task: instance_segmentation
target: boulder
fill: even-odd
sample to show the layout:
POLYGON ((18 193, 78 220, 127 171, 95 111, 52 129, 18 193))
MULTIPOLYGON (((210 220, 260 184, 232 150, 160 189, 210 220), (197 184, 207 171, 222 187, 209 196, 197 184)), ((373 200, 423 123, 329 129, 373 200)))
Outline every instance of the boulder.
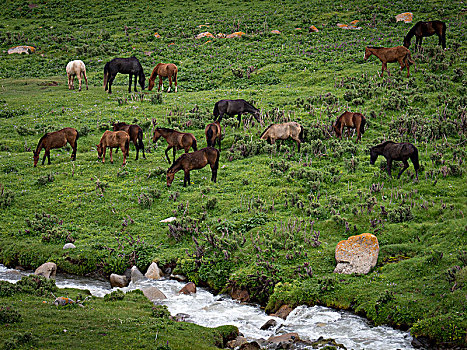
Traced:
POLYGON ((272 30, 271 33, 274 34, 280 34, 282 33, 278 30, 272 30))
POLYGON ((183 313, 178 313, 174 316, 170 316, 171 319, 177 322, 189 322, 190 316, 189 314, 183 313))
POLYGON ((54 278, 55 278, 57 269, 57 265, 55 263, 51 262, 47 262, 38 267, 35 271, 34 274, 46 277, 47 279, 54 278))
POLYGON ((289 314, 293 311, 293 308, 288 305, 282 305, 279 309, 279 310, 272 314, 270 315, 273 316, 278 317, 283 319, 285 320, 289 314))
POLYGON ((77 247, 72 243, 66 243, 63 247, 63 249, 74 249, 77 247))
MULTIPOLYGON (((208 32, 203 32, 199 34, 196 37, 196 39, 200 39, 206 37, 214 38, 214 35, 212 33, 208 32)), ((162 222, 166 222, 168 221, 164 221, 162 222)))
POLYGON ((124 273, 124 274, 129 282, 131 281, 131 268, 127 268, 124 273))
POLYGON ((167 299, 163 292, 162 292, 157 288, 153 286, 150 287, 147 287, 142 289, 143 294, 151 301, 155 302, 154 301, 167 299))
POLYGON ((273 343, 293 343, 300 340, 298 333, 292 332, 294 333, 288 333, 277 336, 271 336, 269 339, 268 337, 268 342, 273 343))
POLYGON ((270 319, 259 329, 263 330, 267 330, 276 326, 277 325, 277 321, 273 319, 270 319))
POLYGON ((231 297, 242 302, 249 302, 250 298, 248 291, 235 288, 234 288, 231 293, 231 297))
POLYGON ((35 48, 31 46, 23 46, 19 45, 21 46, 16 46, 9 49, 8 50, 8 54, 15 54, 13 53, 21 54, 23 53, 28 54, 33 53, 35 52, 35 48))
POLYGON ((131 269, 131 280, 133 283, 137 283, 139 281, 147 279, 145 277, 139 270, 136 266, 133 266, 131 269))
POLYGON ((162 274, 162 270, 158 267, 157 263, 153 262, 149 267, 145 275, 144 276, 150 279, 152 279, 157 280, 161 278, 162 274))
POLYGON ((233 349, 243 346, 243 345, 248 343, 248 341, 245 337, 241 336, 238 336, 236 339, 232 340, 227 343, 227 347, 233 349))
POLYGON ((117 287, 123 288, 124 287, 128 286, 130 282, 125 275, 110 274, 110 283, 112 288, 117 287))
POLYGON ((235 38, 240 37, 244 35, 245 35, 245 33, 241 31, 237 31, 239 32, 236 32, 226 35, 225 38, 235 38))
POLYGON ((319 32, 319 31, 316 26, 312 25, 309 27, 309 32, 319 32))
POLYGON ((196 285, 192 282, 188 282, 179 292, 179 293, 188 295, 196 293, 196 285))
POLYGON ((405 23, 409 23, 413 21, 413 13, 409 12, 405 12, 407 13, 402 13, 395 16, 396 22, 403 21, 405 23))
POLYGON ((257 350, 261 348, 258 342, 254 341, 250 343, 244 343, 244 344, 240 346, 239 350, 257 350))
POLYGON ((170 278, 175 280, 179 282, 183 282, 187 281, 187 277, 182 275, 175 275, 171 274, 170 277, 170 278))
POLYGON ((161 223, 169 223, 177 220, 177 218, 175 217, 171 217, 158 221, 161 223))
POLYGON ((349 238, 338 243, 335 252, 335 257, 337 265, 333 273, 348 274, 366 274, 376 265, 379 252, 379 247, 377 237, 369 233, 362 233, 364 234, 349 237, 349 238))

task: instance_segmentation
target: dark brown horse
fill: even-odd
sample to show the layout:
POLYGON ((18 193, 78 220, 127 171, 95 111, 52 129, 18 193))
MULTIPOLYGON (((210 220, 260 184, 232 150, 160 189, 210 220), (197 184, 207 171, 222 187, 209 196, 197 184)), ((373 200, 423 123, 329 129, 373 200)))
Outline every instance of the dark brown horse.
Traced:
POLYGON ((36 167, 38 162, 40 153, 43 147, 45 151, 42 161, 43 166, 46 158, 48 158, 48 164, 51 165, 50 156, 50 149, 60 148, 65 146, 67 142, 69 143, 72 148, 72 152, 71 159, 74 161, 76 158, 77 145, 77 141, 79 137, 78 131, 73 128, 66 128, 53 132, 45 134, 39 141, 35 151, 33 152, 34 156, 34 167, 36 167))
POLYGON ((180 132, 172 129, 164 128, 156 128, 153 133, 153 143, 157 142, 161 136, 167 140, 168 146, 165 152, 168 162, 170 163, 168 152, 172 147, 173 151, 173 161, 175 161, 176 151, 184 148, 186 154, 192 146, 194 151, 197 151, 197 143, 196 139, 193 134, 189 133, 180 132))
POLYGON ((332 126, 335 132, 337 137, 341 139, 342 138, 343 128, 347 126, 347 134, 350 139, 350 129, 357 129, 357 138, 356 143, 361 139, 361 135, 363 135, 365 130, 366 120, 364 116, 360 113, 354 113, 346 111, 342 115, 337 118, 335 122, 332 126))
POLYGON ((437 21, 429 21, 425 22, 421 21, 417 22, 410 30, 404 39, 404 43, 403 45, 407 48, 409 48, 411 43, 411 38, 416 35, 416 47, 420 48, 422 43, 422 38, 431 36, 435 34, 439 37, 439 44, 446 50, 446 25, 444 22, 435 20, 437 21))
POLYGON ((221 149, 221 141, 222 135, 220 123, 220 120, 216 120, 216 121, 207 125, 205 129, 205 133, 208 147, 215 147, 216 141, 218 142, 219 152, 221 149))
POLYGON ((106 130, 101 138, 100 142, 97 146, 98 158, 100 159, 102 156, 102 163, 105 163, 105 159, 106 149, 108 146, 110 149, 110 160, 113 164, 112 152, 112 148, 118 147, 122 150, 123 156, 123 165, 127 164, 126 163, 126 158, 129 154, 129 146, 130 138, 128 134, 124 131, 114 131, 106 130))
POLYGON ((180 170, 184 170, 184 187, 190 184, 190 171, 194 169, 200 169, 204 167, 208 164, 210 165, 212 173, 211 181, 216 182, 217 178, 217 171, 219 166, 219 162, 220 152, 216 149, 212 147, 208 147, 191 153, 186 153, 181 155, 172 165, 167 172, 167 186, 170 187, 174 179, 175 173, 180 170))
POLYGON ((412 60, 410 51, 406 47, 402 46, 393 47, 389 48, 381 47, 374 47, 368 46, 365 50, 364 60, 367 60, 372 54, 379 58, 382 63, 382 67, 381 78, 383 75, 385 69, 390 77, 390 73, 387 67, 387 63, 399 62, 401 69, 400 67, 401 72, 405 66, 407 69, 407 77, 411 76, 410 75, 409 70, 409 63, 412 64, 416 63, 412 60))
POLYGON ((110 95, 112 92, 111 90, 112 84, 117 74, 118 73, 129 74, 129 87, 128 92, 131 93, 131 89, 132 79, 134 75, 134 92, 138 91, 136 90, 137 78, 142 90, 144 90, 145 86, 145 75, 142 67, 138 59, 134 56, 129 58, 115 58, 105 64, 104 69, 104 85, 105 91, 108 91, 110 95))
POLYGON ((172 85, 172 77, 174 80, 175 88, 175 92, 177 92, 177 77, 178 69, 176 65, 172 63, 158 63, 153 70, 151 75, 149 79, 149 83, 148 90, 151 92, 155 84, 155 80, 159 75, 159 79, 158 92, 159 92, 162 86, 162 91, 163 89, 162 77, 168 77, 169 81, 169 87, 167 92, 170 92, 172 85))
POLYGON ((217 102, 214 107, 213 114, 220 122, 224 114, 228 114, 230 118, 237 114, 238 126, 240 128, 241 120, 241 115, 244 113, 249 113, 253 115, 257 121, 263 125, 260 116, 260 110, 256 108, 246 101, 242 99, 235 100, 221 100, 217 102))
MULTIPOLYGON (((119 122, 117 123, 113 123, 113 131, 124 131, 128 133, 131 142, 135 145, 136 151, 136 161, 139 157, 139 150, 141 149, 143 154, 143 158, 146 159, 144 151, 143 136, 143 132, 141 127, 135 124, 130 125, 123 122, 119 122)), ((117 154, 118 147, 115 152, 117 154)))
POLYGON ((418 181, 418 170, 420 167, 419 162, 418 151, 416 147, 410 143, 396 143, 392 141, 387 141, 370 149, 370 164, 374 164, 378 156, 382 155, 386 158, 387 162, 387 171, 390 177, 391 175, 392 160, 402 161, 404 165, 403 169, 400 171, 397 178, 399 179, 401 175, 409 166, 407 160, 410 158, 414 166, 416 174, 416 178, 418 181))
MULTIPOLYGON (((275 144, 276 140, 286 140, 289 138, 291 138, 297 142, 298 153, 300 150, 300 145, 303 140, 303 127, 299 123, 295 122, 286 122, 288 123, 277 124, 273 124, 269 125, 267 129, 261 134, 260 139, 266 140, 271 144, 275 144)), ((277 147, 278 151, 280 146, 278 142, 277 147)))

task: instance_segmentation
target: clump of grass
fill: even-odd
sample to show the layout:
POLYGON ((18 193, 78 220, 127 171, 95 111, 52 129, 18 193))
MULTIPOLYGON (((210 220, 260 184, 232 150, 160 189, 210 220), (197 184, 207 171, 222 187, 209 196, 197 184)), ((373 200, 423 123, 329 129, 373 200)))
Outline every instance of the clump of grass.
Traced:
POLYGON ((48 183, 52 183, 55 179, 53 173, 48 173, 50 174, 44 175, 39 177, 36 181, 37 184, 42 186, 48 184, 48 183))
POLYGON ((0 208, 4 208, 8 207, 13 203, 15 195, 13 191, 6 189, 5 188, 1 183, 0 185, 0 208))

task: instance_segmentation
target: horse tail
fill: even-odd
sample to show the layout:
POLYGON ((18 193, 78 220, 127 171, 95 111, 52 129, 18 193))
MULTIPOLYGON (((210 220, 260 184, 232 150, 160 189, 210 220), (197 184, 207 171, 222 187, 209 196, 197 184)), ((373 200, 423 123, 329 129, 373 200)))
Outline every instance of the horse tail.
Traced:
POLYGON ((192 146, 193 150, 195 151, 199 150, 197 148, 197 142, 196 138, 193 137, 192 146))
POLYGON ((275 124, 270 124, 260 136, 260 140, 262 138, 272 125, 273 125, 275 124))
POLYGON ((414 150, 413 155, 411 157, 412 162, 414 165, 415 170, 418 170, 420 167, 419 161, 418 150, 415 146, 413 146, 414 150))
POLYGON ((78 140, 80 135, 78 131, 76 129, 76 136, 75 141, 78 140))
POLYGON ((143 132, 141 128, 138 128, 138 132, 137 136, 138 142, 138 147, 141 149, 145 148, 144 147, 142 140, 143 140, 143 132))
POLYGON ((216 118, 216 120, 219 115, 219 111, 218 104, 220 102, 216 102, 215 106, 214 107, 213 114, 216 118))
POLYGON ((207 131, 206 132, 207 145, 208 147, 212 147, 213 145, 212 138, 213 140, 213 132, 212 127, 209 127, 207 131))
POLYGON ((125 141, 125 148, 126 156, 129 156, 129 142, 130 144, 129 136, 125 141))
POLYGON ((366 122, 366 118, 362 115, 360 127, 360 131, 362 135, 364 134, 366 122))
POLYGON ((300 125, 300 131, 299 136, 300 142, 304 142, 304 129, 302 125, 300 125))
POLYGON ((109 77, 109 63, 106 63, 105 67, 104 65, 104 88, 106 92, 107 90, 107 85, 109 77))

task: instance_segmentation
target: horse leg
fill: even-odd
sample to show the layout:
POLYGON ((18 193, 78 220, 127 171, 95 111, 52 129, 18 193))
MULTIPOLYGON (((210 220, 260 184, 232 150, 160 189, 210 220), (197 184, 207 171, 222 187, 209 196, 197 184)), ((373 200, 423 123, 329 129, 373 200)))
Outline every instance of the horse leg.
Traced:
POLYGON ((387 171, 390 177, 392 177, 391 171, 392 165, 392 159, 389 158, 387 161, 387 171))
POLYGON ((221 151, 221 136, 223 135, 218 135, 218 139, 219 151, 221 151))
POLYGON ((172 84, 172 78, 169 74, 168 81, 169 79, 169 87, 167 91, 168 92, 172 91, 171 90, 172 84))
POLYGON ((215 183, 217 180, 217 172, 218 168, 215 166, 215 162, 214 164, 210 164, 212 173, 211 181, 215 183))
POLYGON ((71 75, 69 74, 67 74, 68 78, 68 86, 69 90, 73 89, 71 87, 71 75))
POLYGON ((237 118, 238 122, 238 128, 240 128, 241 120, 241 114, 242 113, 238 114, 237 118))
POLYGON ((129 85, 128 92, 131 93, 132 78, 132 74, 130 72, 129 77, 129 85))
POLYGON ((79 91, 81 91, 82 83, 82 78, 81 73, 79 74, 77 74, 77 76, 79 83, 79 91))
POLYGON ((173 147, 173 161, 175 162, 176 153, 177 149, 176 147, 173 147))
POLYGON ((174 78, 175 88, 175 92, 177 92, 177 76, 175 73, 174 78))
MULTIPOLYGON (((168 151, 172 148, 172 146, 168 146, 166 150, 165 149, 165 154, 169 164, 170 164, 170 160, 168 155, 168 151)), ((175 154, 174 156, 174 162, 175 160, 175 154)))
POLYGON ((72 148, 72 153, 71 157, 72 161, 75 161, 76 160, 77 144, 76 139, 72 145, 71 144, 72 148))
POLYGON ((160 75, 159 78, 158 93, 159 91, 160 93, 161 87, 163 91, 163 85, 162 78, 160 75))
POLYGON ((86 85, 86 89, 88 90, 88 83, 86 74, 83 70, 82 74, 84 77, 86 85))
POLYGON ((408 160, 402 160, 402 161, 404 165, 403 169, 399 172, 398 176, 398 180, 400 178, 402 173, 409 167, 409 165, 407 161, 408 160))
POLYGON ((116 76, 116 74, 111 74, 108 81, 109 94, 113 93, 111 91, 111 87, 114 80, 116 76))
POLYGON ((136 74, 134 76, 134 91, 137 92, 137 80, 138 78, 136 74))
MULTIPOLYGON (((123 155, 123 164, 121 165, 126 165, 126 158, 127 154, 130 154, 126 152, 125 147, 126 146, 122 146, 121 148, 123 155)), ((113 154, 111 153, 110 153, 111 155, 113 154)))
MULTIPOLYGON (((110 154, 110 160, 111 164, 113 164, 112 149, 112 147, 110 147, 110 152, 109 150, 110 154)), ((125 152, 122 148, 123 155, 124 153, 124 159, 125 157, 125 152)))
POLYGON ((183 186, 185 187, 190 184, 190 175, 189 170, 184 170, 184 184, 183 186))
POLYGON ((45 151, 44 154, 42 161, 42 165, 44 165, 47 154, 47 151, 45 151))

